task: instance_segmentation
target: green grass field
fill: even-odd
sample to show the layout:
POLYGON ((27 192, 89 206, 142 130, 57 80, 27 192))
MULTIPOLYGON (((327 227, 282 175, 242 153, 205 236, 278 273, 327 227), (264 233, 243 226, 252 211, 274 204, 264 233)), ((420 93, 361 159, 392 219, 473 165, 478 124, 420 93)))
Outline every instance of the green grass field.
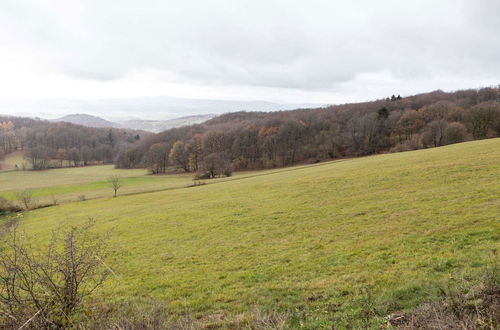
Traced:
MULTIPOLYGON (((411 152, 383 155, 263 172, 237 176, 229 181, 197 187, 70 203, 25 213, 21 221, 22 227, 41 242, 48 241, 50 230, 60 225, 82 223, 89 217, 95 218, 99 231, 113 229, 111 244, 116 251, 108 262, 117 275, 106 284, 102 293, 117 302, 157 299, 172 313, 191 313, 199 318, 214 314, 237 315, 257 307, 265 311, 291 311, 302 315, 302 322, 295 325, 312 328, 342 324, 346 317, 360 317, 366 297, 373 296, 381 314, 414 307, 420 302, 437 297, 437 288, 445 283, 451 274, 466 272, 474 276, 493 258, 499 258, 491 252, 500 249, 500 139, 491 139, 411 152)), ((50 181, 66 182, 64 169, 37 173, 26 179, 49 191, 50 181)), ((95 189, 108 173, 92 182, 80 181, 72 175, 68 187, 92 185, 95 189)), ((143 176, 137 170, 137 186, 147 185, 156 179, 143 176)), ((11 177, 10 188, 15 189, 17 177, 11 177)))
POLYGON ((86 198, 96 198, 113 195, 107 180, 110 176, 118 176, 122 178, 123 188, 118 192, 125 193, 142 192, 171 186, 180 181, 183 183, 190 181, 191 176, 169 176, 168 180, 164 177, 156 176, 148 176, 147 171, 143 169, 133 170, 122 170, 116 169, 111 165, 102 165, 84 167, 55 169, 40 171, 10 171, 0 172, 0 195, 8 199, 12 200, 16 198, 16 193, 21 190, 28 189, 33 190, 33 195, 39 203, 50 202, 54 196, 61 202, 77 200, 78 196, 85 195, 86 198))
MULTIPOLYGON (((60 203, 79 201, 83 197, 88 200, 113 196, 113 192, 108 181, 110 176, 120 176, 122 186, 119 190, 119 195, 125 195, 164 190, 183 188, 193 184, 193 173, 169 175, 149 175, 146 169, 116 169, 111 165, 96 165, 98 166, 74 167, 36 171, 6 170, 0 172, 0 196, 12 201, 17 200, 17 193, 26 189, 31 190, 36 204, 51 204, 55 199, 60 203)), ((239 172, 230 178, 218 178, 204 182, 209 184, 222 181, 239 179, 249 177, 272 174, 283 170, 282 169, 255 172, 239 172)), ((16 158, 11 156, 10 160, 16 158)))
MULTIPOLYGON (((193 174, 159 175, 152 176, 144 169, 134 169, 130 170, 116 169, 111 165, 99 165, 83 167, 54 169, 39 171, 0 171, 0 196, 14 201, 18 192, 26 189, 31 190, 37 204, 44 204, 51 203, 54 198, 60 203, 78 201, 82 195, 87 199, 94 199, 112 196, 113 192, 108 181, 109 176, 120 176, 122 186, 119 190, 119 194, 123 195, 140 193, 177 188, 183 188, 193 183, 193 174)), ((225 180, 221 178, 212 181, 225 180)))

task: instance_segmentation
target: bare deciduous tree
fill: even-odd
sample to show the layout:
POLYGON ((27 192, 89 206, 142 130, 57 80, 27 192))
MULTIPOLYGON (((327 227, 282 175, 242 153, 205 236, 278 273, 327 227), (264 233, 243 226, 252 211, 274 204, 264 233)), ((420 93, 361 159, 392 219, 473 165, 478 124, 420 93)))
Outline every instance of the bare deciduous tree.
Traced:
POLYGON ((108 181, 114 191, 114 197, 117 197, 117 191, 122 187, 121 178, 115 175, 114 176, 110 176, 108 179, 108 181))
POLYGON ((16 194, 17 198, 24 206, 26 210, 30 209, 32 205, 33 201, 32 191, 30 190, 24 190, 22 191, 21 191, 16 194))

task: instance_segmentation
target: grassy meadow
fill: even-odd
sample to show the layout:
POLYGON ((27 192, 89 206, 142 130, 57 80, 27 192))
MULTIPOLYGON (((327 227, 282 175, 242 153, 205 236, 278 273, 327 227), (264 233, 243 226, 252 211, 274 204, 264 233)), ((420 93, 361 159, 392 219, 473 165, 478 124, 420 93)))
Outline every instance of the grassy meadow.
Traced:
MULTIPOLYGON (((411 309, 421 302, 438 297, 438 290, 455 274, 466 272, 474 278, 484 266, 499 256, 492 251, 500 249, 500 139, 490 139, 410 152, 380 155, 256 173, 238 174, 233 178, 202 186, 70 203, 24 213, 20 222, 23 229, 38 242, 48 241, 51 230, 61 225, 83 223, 89 217, 95 218, 99 232, 113 229, 111 242, 114 252, 108 263, 116 275, 107 282, 101 293, 116 303, 127 301, 157 301, 173 314, 189 313, 199 318, 215 315, 241 315, 256 307, 264 311, 292 312, 295 318, 291 320, 293 327, 315 328, 346 324, 365 316, 382 323, 380 317, 397 310, 411 309), (373 303, 376 311, 366 316, 366 306, 373 303)), ((190 183, 191 176, 146 176, 143 170, 122 171, 104 166, 86 168, 0 174, 1 194, 8 196, 21 186, 28 185, 40 196, 82 194, 100 197, 112 194, 105 182, 107 175, 123 173, 125 185, 122 192, 138 192, 171 186, 181 188, 190 183)))
POLYGON ((52 169, 40 171, 8 171, 0 172, 0 196, 15 201, 17 192, 26 189, 31 190, 38 203, 49 203, 54 197, 60 202, 76 201, 80 195, 88 199, 111 196, 112 192, 108 182, 110 176, 120 176, 123 186, 118 193, 136 193, 175 186, 180 182, 185 183, 191 181, 191 176, 169 176, 169 180, 159 176, 148 176, 145 169, 131 170, 124 170, 116 169, 111 165, 92 166, 71 168, 52 169))
MULTIPOLYGON (((117 192, 122 195, 133 194, 155 191, 182 188, 193 184, 193 173, 169 175, 148 175, 148 171, 144 169, 115 169, 113 165, 97 165, 93 166, 61 168, 38 171, 5 170, 0 172, 0 196, 15 202, 17 193, 26 189, 31 190, 37 204, 51 204, 55 198, 60 203, 78 201, 82 199, 94 199, 112 196, 113 192, 108 181, 110 176, 119 176, 122 187, 117 192)), ((245 177, 253 173, 238 173, 235 177, 245 177)), ((209 183, 225 180, 224 178, 209 181, 209 183)))
MULTIPOLYGON (((0 197, 16 202, 17 194, 24 190, 30 190, 34 198, 34 204, 42 205, 51 204, 55 199, 59 203, 63 203, 108 197, 114 195, 108 180, 112 175, 120 178, 121 187, 118 192, 119 195, 124 195, 183 188, 193 184, 193 173, 186 173, 159 175, 149 175, 147 169, 115 169, 113 165, 93 165, 95 166, 61 168, 38 171, 25 170, 25 171, 12 169, 0 171, 0 197)), ((267 175, 277 172, 286 171, 288 169, 277 169, 275 170, 236 172, 233 177, 213 179, 202 183, 210 184, 222 181, 233 180, 256 176, 267 175)), ((12 166, 16 162, 23 159, 22 153, 9 154, 5 159, 4 166, 12 166)))

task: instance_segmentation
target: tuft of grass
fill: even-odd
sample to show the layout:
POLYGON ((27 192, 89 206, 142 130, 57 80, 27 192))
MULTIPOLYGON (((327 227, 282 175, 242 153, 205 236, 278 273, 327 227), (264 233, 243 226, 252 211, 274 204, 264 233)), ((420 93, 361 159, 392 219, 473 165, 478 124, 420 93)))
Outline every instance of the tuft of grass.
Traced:
POLYGON ((395 313, 387 317, 387 322, 391 325, 403 329, 429 328, 436 329, 497 329, 500 325, 500 271, 499 264, 494 262, 486 267, 485 267, 481 277, 477 281, 472 280, 466 275, 452 276, 444 288, 440 288, 441 298, 436 301, 420 305, 412 311, 407 313, 395 313))

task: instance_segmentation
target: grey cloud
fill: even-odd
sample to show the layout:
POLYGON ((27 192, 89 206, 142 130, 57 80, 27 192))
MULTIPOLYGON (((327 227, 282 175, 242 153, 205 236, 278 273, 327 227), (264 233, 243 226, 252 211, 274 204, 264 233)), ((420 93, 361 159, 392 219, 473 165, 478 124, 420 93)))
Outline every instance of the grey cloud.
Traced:
POLYGON ((152 69, 171 72, 183 80, 204 84, 245 85, 306 89, 328 89, 353 80, 361 74, 388 72, 401 79, 427 79, 433 75, 485 75, 500 74, 500 44, 498 34, 500 23, 496 16, 500 10, 499 1, 381 1, 193 1, 85 1, 74 7, 66 1, 58 1, 55 5, 40 1, 23 2, 16 0, 0 5, 1 16, 0 29, 4 31, 0 36, 14 47, 24 47, 33 53, 34 60, 42 67, 82 79, 107 80, 120 78, 135 70, 152 69))

